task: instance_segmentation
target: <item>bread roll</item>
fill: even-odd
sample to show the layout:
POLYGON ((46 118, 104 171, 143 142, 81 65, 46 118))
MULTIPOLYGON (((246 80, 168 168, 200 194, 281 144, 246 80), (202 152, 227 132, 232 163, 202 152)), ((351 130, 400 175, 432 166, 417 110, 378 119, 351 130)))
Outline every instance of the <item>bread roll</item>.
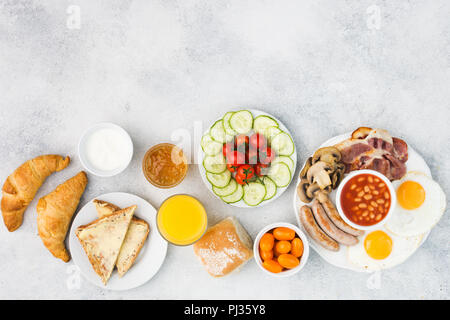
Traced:
POLYGON ((234 217, 228 217, 212 227, 208 229, 202 238, 193 245, 194 252, 198 257, 208 273, 214 277, 220 277, 225 276, 238 269, 244 265, 249 260, 253 257, 252 240, 246 231, 234 217))

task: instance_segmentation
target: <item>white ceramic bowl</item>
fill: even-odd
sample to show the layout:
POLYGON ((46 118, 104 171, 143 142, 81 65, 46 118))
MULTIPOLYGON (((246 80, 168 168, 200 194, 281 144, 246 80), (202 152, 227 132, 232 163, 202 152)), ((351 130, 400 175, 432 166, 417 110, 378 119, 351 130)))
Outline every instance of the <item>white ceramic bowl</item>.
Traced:
POLYGON ((105 122, 96 124, 86 130, 81 137, 78 146, 78 152, 80 160, 84 168, 89 172, 97 176, 104 177, 110 177, 116 175, 120 173, 127 168, 132 158, 133 154, 133 143, 128 133, 121 127, 115 124, 105 122), (89 136, 96 131, 102 129, 112 129, 125 137, 126 142, 128 145, 127 151, 128 151, 127 157, 127 161, 123 165, 118 167, 113 170, 102 170, 92 165, 88 159, 86 152, 86 143, 89 136))
POLYGON ((336 193, 336 207, 341 217, 346 223, 355 228, 361 230, 372 230, 377 229, 381 226, 385 224, 392 215, 395 210, 397 200, 396 199, 396 193, 392 183, 387 177, 377 171, 364 169, 350 172, 340 183, 336 193), (363 174, 370 174, 375 176, 381 179, 387 186, 389 190, 391 198, 391 205, 389 210, 385 217, 377 223, 373 225, 367 226, 363 226, 356 224, 348 219, 344 213, 340 201, 343 188, 348 181, 354 177, 363 174))
POLYGON ((253 250, 256 263, 260 268, 264 272, 274 277, 282 278, 283 277, 288 277, 293 275, 300 271, 305 265, 308 259, 309 255, 309 245, 308 240, 305 234, 296 226, 290 223, 278 222, 269 225, 263 228, 258 234, 254 242, 254 246, 253 250), (286 227, 295 231, 303 243, 304 250, 298 266, 294 268, 289 270, 285 270, 279 273, 273 273, 264 268, 262 264, 263 262, 259 254, 259 243, 262 236, 269 231, 278 227, 286 227))

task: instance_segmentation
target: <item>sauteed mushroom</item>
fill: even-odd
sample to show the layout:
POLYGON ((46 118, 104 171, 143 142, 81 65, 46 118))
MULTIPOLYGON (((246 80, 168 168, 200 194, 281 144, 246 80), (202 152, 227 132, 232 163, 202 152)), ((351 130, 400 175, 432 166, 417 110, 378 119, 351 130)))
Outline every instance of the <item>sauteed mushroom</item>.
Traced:
POLYGON ((312 183, 314 184, 310 184, 306 190, 306 194, 309 198, 313 199, 315 196, 317 192, 321 191, 321 189, 317 183, 312 183))
POLYGON ((336 166, 335 170, 332 174, 331 176, 332 186, 333 189, 336 189, 341 181, 342 181, 345 171, 345 164, 341 163, 338 163, 336 166))
POLYGON ((345 172, 345 164, 341 162, 341 153, 336 147, 324 147, 317 150, 312 157, 308 158, 300 173, 300 178, 301 180, 297 190, 298 195, 301 201, 308 203, 312 201, 316 196, 318 192, 322 192, 326 194, 330 193, 333 189, 337 188, 343 177, 345 172))
POLYGON ((309 157, 300 173, 300 177, 301 179, 305 179, 307 177, 307 173, 309 169, 312 165, 312 157, 309 157))
POLYGON ((297 192, 299 197, 302 202, 307 203, 311 202, 314 198, 316 196, 317 192, 323 192, 327 193, 331 192, 331 185, 322 190, 317 183, 310 184, 308 180, 304 179, 302 179, 297 189, 297 192))
POLYGON ((314 154, 312 158, 312 164, 314 164, 319 161, 323 161, 331 165, 337 163, 341 160, 341 155, 340 151, 336 148, 331 146, 332 147, 324 147, 317 150, 314 154))
POLYGON ((317 162, 308 170, 307 175, 307 180, 310 184, 311 185, 315 183, 317 183, 321 190, 325 189, 328 186, 332 184, 331 180, 330 175, 333 171, 333 167, 332 167, 327 163, 322 161, 318 161, 320 162, 317 162))
POLYGON ((309 183, 306 179, 302 179, 300 183, 297 188, 297 193, 299 197, 302 202, 307 203, 311 202, 313 199, 313 197, 308 197, 307 192, 308 186, 309 188, 309 183))

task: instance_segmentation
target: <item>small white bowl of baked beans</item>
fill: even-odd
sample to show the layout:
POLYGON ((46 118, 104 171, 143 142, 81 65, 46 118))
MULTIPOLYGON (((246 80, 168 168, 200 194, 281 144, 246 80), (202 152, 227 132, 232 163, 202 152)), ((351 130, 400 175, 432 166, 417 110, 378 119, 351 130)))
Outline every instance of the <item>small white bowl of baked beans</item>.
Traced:
POLYGON ((377 228, 387 222, 395 209, 396 203, 396 193, 392 184, 386 176, 374 170, 359 170, 352 172, 345 177, 340 184, 337 190, 336 199, 336 206, 340 215, 344 221, 355 228, 362 230, 372 230, 377 228))

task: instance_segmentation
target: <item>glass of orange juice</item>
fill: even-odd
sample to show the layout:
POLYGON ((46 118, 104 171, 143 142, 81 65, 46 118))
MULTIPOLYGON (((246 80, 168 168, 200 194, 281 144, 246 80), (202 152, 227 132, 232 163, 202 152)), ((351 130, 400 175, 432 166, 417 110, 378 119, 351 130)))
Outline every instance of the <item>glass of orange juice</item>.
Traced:
POLYGON ((167 241, 173 244, 181 246, 191 245, 203 236, 207 227, 207 214, 202 204, 195 198, 191 196, 183 194, 178 194, 170 197, 163 202, 158 211, 157 218, 157 226, 160 233, 167 241))

